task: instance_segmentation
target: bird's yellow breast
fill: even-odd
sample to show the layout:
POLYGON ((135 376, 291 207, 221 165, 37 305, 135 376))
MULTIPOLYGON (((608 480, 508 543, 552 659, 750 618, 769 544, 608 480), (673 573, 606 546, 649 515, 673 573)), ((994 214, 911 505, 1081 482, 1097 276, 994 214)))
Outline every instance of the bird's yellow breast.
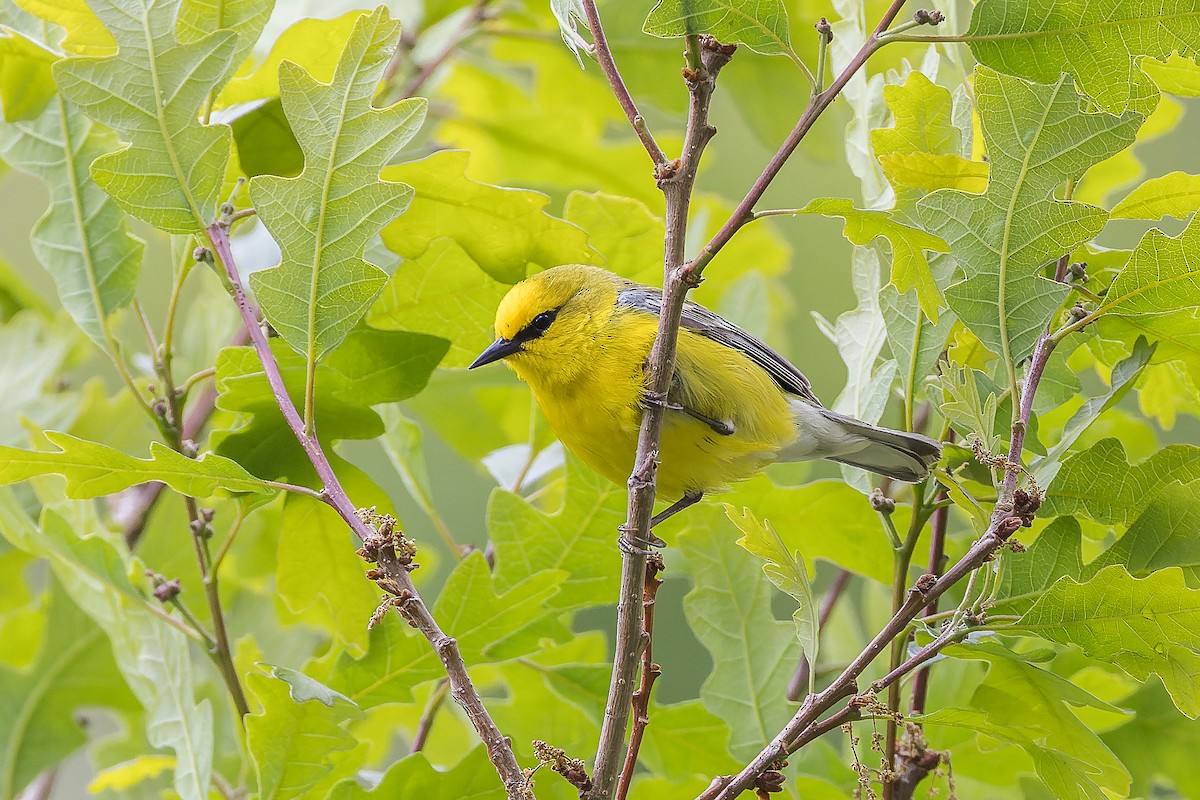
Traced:
MULTIPOLYGON (((777 457, 779 450, 795 440, 796 432, 787 398, 767 373, 744 354, 685 328, 680 331, 673 402, 680 402, 701 416, 733 423, 733 434, 720 435, 709 424, 678 410, 666 412, 657 485, 659 498, 675 500, 687 491, 713 492, 752 475, 777 457)), ((542 370, 523 369, 519 358, 511 365, 531 387, 546 418, 565 446, 601 475, 622 485, 632 471, 643 407, 641 401, 645 385, 644 365, 657 330, 657 318, 645 312, 619 306, 600 335, 580 344, 569 358, 586 358, 586 369, 574 370, 571 381, 547 380, 542 370)))

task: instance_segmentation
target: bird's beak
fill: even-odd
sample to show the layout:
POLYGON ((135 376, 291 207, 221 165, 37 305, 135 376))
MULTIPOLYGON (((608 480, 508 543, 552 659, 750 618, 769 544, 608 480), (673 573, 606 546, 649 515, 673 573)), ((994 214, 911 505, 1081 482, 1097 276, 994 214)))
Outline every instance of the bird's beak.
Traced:
POLYGON ((498 338, 490 345, 469 365, 468 369, 473 369, 502 359, 522 349, 522 342, 517 340, 510 340, 502 338, 498 338))

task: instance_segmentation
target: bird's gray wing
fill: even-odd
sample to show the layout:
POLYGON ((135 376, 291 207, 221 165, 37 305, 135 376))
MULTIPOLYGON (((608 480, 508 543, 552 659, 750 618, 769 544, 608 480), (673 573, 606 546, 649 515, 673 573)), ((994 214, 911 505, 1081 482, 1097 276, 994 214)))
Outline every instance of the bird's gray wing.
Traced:
MULTIPOLYGON (((682 326, 726 346, 740 351, 765 370, 783 390, 819 407, 820 403, 813 393, 810 382, 798 368, 781 355, 757 338, 700 305, 690 302, 685 302, 682 313, 682 326)), ((661 291, 650 287, 633 286, 618 293, 618 304, 648 312, 658 316, 662 306, 661 291)))

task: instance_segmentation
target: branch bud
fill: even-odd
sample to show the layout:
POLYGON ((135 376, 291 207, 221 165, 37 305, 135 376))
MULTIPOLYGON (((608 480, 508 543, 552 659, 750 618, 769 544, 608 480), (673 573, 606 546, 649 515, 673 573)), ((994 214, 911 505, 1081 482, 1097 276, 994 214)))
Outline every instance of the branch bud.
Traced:
POLYGON ((821 17, 814 26, 819 36, 823 42, 827 44, 833 41, 834 35, 831 25, 825 17, 821 17))
POLYGON ((161 579, 161 576, 155 576, 154 580, 153 595, 161 602, 166 603, 171 601, 179 595, 182 591, 181 581, 177 578, 169 581, 161 579))
POLYGON ((869 502, 873 510, 883 514, 889 515, 893 513, 896 505, 895 500, 885 495, 880 488, 875 488, 869 497, 869 502))
POLYGON ((937 10, 917 9, 914 14, 913 18, 915 23, 919 25, 925 25, 936 26, 945 20, 945 16, 941 11, 937 10))

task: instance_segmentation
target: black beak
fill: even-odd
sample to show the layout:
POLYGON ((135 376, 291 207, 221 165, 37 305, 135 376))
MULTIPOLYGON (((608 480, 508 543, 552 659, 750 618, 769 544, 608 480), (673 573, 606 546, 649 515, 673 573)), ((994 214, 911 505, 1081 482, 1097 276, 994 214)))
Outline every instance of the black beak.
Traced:
POLYGON ((521 350, 524 343, 516 339, 510 340, 498 338, 490 345, 469 365, 468 369, 473 369, 502 359, 521 350))

